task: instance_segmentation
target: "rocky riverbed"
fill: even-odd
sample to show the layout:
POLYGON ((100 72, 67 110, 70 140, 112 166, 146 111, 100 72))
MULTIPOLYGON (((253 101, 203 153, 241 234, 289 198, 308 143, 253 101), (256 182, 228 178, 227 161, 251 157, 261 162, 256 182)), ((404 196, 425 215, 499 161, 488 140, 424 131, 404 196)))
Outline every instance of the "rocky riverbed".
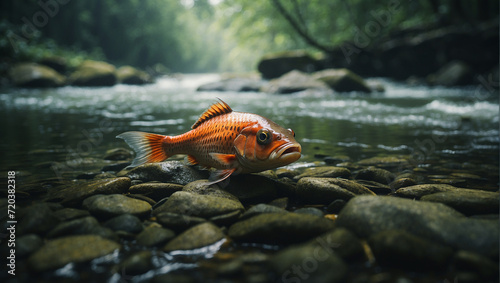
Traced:
MULTIPOLYGON (((125 169, 132 157, 126 149, 116 149, 90 163, 84 171, 66 172, 62 178, 41 177, 40 172, 16 171, 16 226, 15 235, 16 277, 10 276, 10 282, 31 282, 36 279, 53 282, 70 281, 149 282, 498 282, 499 248, 499 215, 498 168, 479 164, 460 164, 438 159, 425 168, 413 165, 409 157, 400 155, 378 156, 361 160, 351 160, 347 157, 323 156, 314 167, 296 169, 282 168, 255 174, 234 176, 225 188, 207 184, 208 171, 184 165, 182 159, 143 165, 130 170, 125 169)), ((7 211, 8 199, 4 197, 1 201, 2 210, 7 211)), ((3 238, 2 255, 7 248, 3 238)))

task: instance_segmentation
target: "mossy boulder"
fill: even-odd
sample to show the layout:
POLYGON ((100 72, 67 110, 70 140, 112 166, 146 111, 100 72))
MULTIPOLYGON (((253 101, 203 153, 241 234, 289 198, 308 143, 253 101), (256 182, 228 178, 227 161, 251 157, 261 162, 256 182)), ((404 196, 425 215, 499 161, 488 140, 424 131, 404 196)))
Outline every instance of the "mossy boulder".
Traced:
POLYGON ((56 87, 64 85, 66 80, 65 77, 60 74, 52 68, 34 63, 21 63, 12 67, 9 71, 9 76, 14 85, 18 87, 39 87, 37 88, 46 87, 56 87))
POLYGON ((368 85, 364 80, 364 79, 348 69, 343 68, 341 69, 328 69, 316 72, 311 76, 315 79, 326 83, 329 87, 338 92, 347 92, 356 91, 370 93, 371 89, 368 85))
POLYGON ((152 77, 147 73, 130 66, 123 66, 119 68, 118 68, 116 72, 118 79, 119 82, 123 84, 136 85, 141 85, 146 84, 154 82, 153 81, 152 77))
POLYGON ((72 85, 77 86, 111 86, 116 84, 118 80, 116 73, 116 68, 112 65, 105 62, 88 60, 82 63, 71 75, 69 79, 72 85))
POLYGON ((268 79, 278 78, 284 74, 294 70, 305 72, 312 72, 318 69, 318 62, 311 56, 307 52, 300 50, 269 54, 265 55, 259 62, 257 67, 263 78, 268 79))

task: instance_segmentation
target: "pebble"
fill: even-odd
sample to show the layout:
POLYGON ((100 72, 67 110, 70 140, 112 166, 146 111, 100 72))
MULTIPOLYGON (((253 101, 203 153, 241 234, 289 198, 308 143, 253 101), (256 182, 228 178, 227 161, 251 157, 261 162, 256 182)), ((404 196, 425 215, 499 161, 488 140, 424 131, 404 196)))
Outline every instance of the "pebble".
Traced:
POLYGON ((426 195, 421 198, 422 201, 437 202, 445 204, 467 215, 482 214, 489 214, 498 213, 499 209, 499 193, 477 190, 455 189, 457 190, 449 191, 426 195))
POLYGON ((321 247, 314 245, 301 245, 289 247, 277 253, 270 261, 270 265, 275 272, 277 278, 274 282, 301 282, 305 280, 304 282, 326 283, 345 282, 348 271, 347 265, 343 261, 334 251, 324 251, 321 247))
POLYGON ((91 196, 99 194, 114 194, 125 193, 129 189, 131 180, 128 178, 123 177, 121 178, 115 178, 92 181, 74 185, 66 188, 49 190, 47 200, 54 201, 58 201, 65 206, 74 206, 72 207, 80 206, 83 200, 91 196))
POLYGON ((313 245, 321 247, 324 251, 329 253, 333 251, 345 260, 350 261, 361 260, 365 258, 364 250, 360 240, 354 233, 344 228, 337 228, 323 234, 308 242, 309 245, 313 245))
POLYGON ((54 212, 57 218, 58 217, 60 221, 67 221, 71 220, 88 216, 90 216, 89 212, 85 210, 72 208, 64 208, 54 212))
POLYGON ((43 241, 38 235, 34 234, 27 234, 25 235, 19 236, 16 240, 16 245, 15 249, 16 253, 16 257, 23 258, 27 257, 28 256, 37 250, 43 245, 43 241))
POLYGON ((429 240, 423 239, 401 230, 384 230, 368 238, 368 242, 375 257, 378 263, 387 266, 399 267, 404 269, 415 270, 434 270, 438 271, 444 269, 453 254, 453 249, 447 246, 441 245, 429 240))
POLYGON ((142 232, 137 235, 136 240, 138 244, 147 247, 160 246, 165 244, 169 241, 175 237, 175 232, 169 229, 164 228, 157 226, 152 226, 145 228, 142 232))
POLYGON ((474 251, 483 255, 494 258, 498 258, 499 244, 498 239, 500 235, 499 230, 498 220, 491 220, 467 218, 455 210, 443 204, 412 200, 400 198, 379 196, 358 196, 349 201, 340 213, 336 221, 337 227, 344 227, 352 231, 360 237, 367 238, 383 231, 398 229, 422 238, 458 249, 474 251))
POLYGON ((358 172, 357 176, 356 174, 356 179, 366 180, 369 181, 374 181, 383 184, 387 185, 391 183, 395 179, 395 175, 387 170, 379 168, 373 167, 368 167, 358 172))
POLYGON ((313 204, 328 204, 335 200, 339 199, 348 200, 358 194, 365 194, 374 195, 374 193, 365 187, 349 180, 334 178, 320 178, 306 177, 300 179, 297 184, 296 193, 297 197, 303 202, 313 204))
POLYGON ((324 218, 306 214, 288 213, 264 213, 238 222, 234 224, 229 228, 228 235, 233 239, 239 241, 256 243, 285 244, 303 242, 330 230, 334 228, 334 222, 324 218))
POLYGON ((346 204, 346 201, 341 199, 337 199, 330 203, 327 208, 327 212, 333 214, 338 214, 343 208, 346 204))
POLYGON ((281 197, 283 198, 279 198, 275 199, 268 203, 268 204, 279 208, 286 209, 288 206, 289 202, 289 198, 287 197, 281 197))
POLYGON ((186 165, 179 161, 164 161, 166 162, 151 163, 147 163, 134 168, 127 172, 118 173, 119 177, 122 174, 134 180, 141 180, 145 182, 153 181, 157 181, 165 183, 172 183, 184 185, 197 180, 208 178, 208 171, 198 171, 186 165))
POLYGON ((183 191, 199 195, 209 195, 215 197, 223 198, 235 201, 239 201, 238 197, 227 191, 220 188, 218 184, 208 185, 208 180, 198 180, 188 184, 183 187, 183 191))
POLYGON ((183 185, 168 183, 149 182, 147 183, 143 183, 136 185, 131 186, 129 189, 129 193, 134 194, 140 194, 150 198, 156 201, 158 201, 166 197, 171 196, 174 192, 183 190, 183 185))
POLYGON ((254 216, 265 213, 288 213, 288 211, 282 208, 278 208, 278 207, 266 204, 258 204, 254 206, 253 206, 243 213, 240 218, 242 220, 253 217, 254 216))
POLYGON ((246 204, 251 203, 267 202, 272 200, 278 197, 278 191, 277 184, 276 180, 266 176, 257 174, 243 174, 232 177, 228 186, 223 189, 237 197, 240 201, 246 204))
POLYGON ((153 211, 154 216, 164 212, 168 212, 192 216, 208 218, 229 213, 236 211, 243 212, 244 208, 242 204, 238 201, 221 197, 209 195, 201 195, 184 191, 180 191, 173 194, 168 200, 153 211))
POLYGON ((406 187, 417 185, 417 183, 414 179, 410 178, 398 178, 398 179, 389 184, 390 190, 394 192, 395 191, 401 188, 406 187))
POLYGON ((303 207, 305 208, 300 208, 295 210, 294 213, 303 214, 307 214, 316 216, 321 217, 325 216, 324 215, 322 211, 320 209, 312 207, 303 207))
POLYGON ((147 272, 154 268, 152 261, 152 251, 140 251, 134 253, 126 258, 119 264, 120 273, 122 276, 133 275, 131 276, 142 274, 147 272))
POLYGON ((457 188, 450 185, 442 184, 420 184, 422 185, 417 185, 401 188, 396 191, 394 195, 399 197, 415 199, 419 199, 425 195, 448 191, 453 191, 457 189, 457 188))
POLYGON ((156 215, 157 221, 165 227, 173 230, 177 232, 181 232, 191 227, 207 221, 206 219, 199 217, 192 216, 181 214, 166 212, 161 212, 156 215))
POLYGON ((22 210, 20 220, 18 224, 16 232, 22 235, 32 233, 36 234, 43 235, 49 231, 57 225, 60 221, 55 212, 53 212, 48 203, 36 203, 22 210))
POLYGON ((148 216, 151 212, 152 206, 148 203, 144 201, 127 197, 123 195, 117 194, 113 194, 111 195, 96 195, 88 198, 83 201, 83 207, 89 211, 93 215, 99 218, 111 218, 119 215, 126 214, 131 214, 141 218, 148 216))
POLYGON ((348 178, 352 175, 349 169, 342 167, 329 166, 325 166, 323 167, 319 167, 307 168, 303 173, 299 175, 294 177, 294 180, 299 180, 302 178, 308 177, 325 178, 348 178))
POLYGON ((103 158, 105 160, 110 160, 114 161, 127 160, 132 158, 133 157, 133 153, 129 150, 124 148, 116 148, 108 150, 107 150, 103 158))
POLYGON ((389 186, 384 184, 373 181, 359 180, 357 180, 357 183, 365 187, 371 191, 375 194, 380 195, 385 195, 389 194, 393 192, 389 186))
POLYGON ((103 226, 109 228, 114 231, 122 231, 134 234, 140 233, 143 229, 143 226, 141 220, 137 217, 133 215, 129 214, 124 214, 120 215, 110 219, 103 224, 103 226))
POLYGON ((121 245, 115 242, 96 235, 79 235, 77 236, 70 236, 49 241, 28 258, 28 263, 31 269, 38 272, 59 268, 64 266, 69 263, 75 263, 86 262, 91 260, 111 253, 116 250, 121 248, 121 245))
POLYGON ((219 241, 225 238, 225 236, 221 229, 213 224, 208 222, 204 222, 206 223, 199 224, 187 230, 180 234, 169 242, 163 247, 163 251, 168 252, 179 250, 190 250, 207 246, 214 243, 219 241))
POLYGON ((494 281, 498 281, 499 270, 499 266, 497 262, 473 252, 469 251, 459 250, 455 255, 453 259, 453 264, 456 270, 473 272, 477 274, 479 278, 482 282, 494 281))
POLYGON ((109 229, 101 226, 95 218, 91 216, 86 216, 88 217, 79 218, 64 222, 63 222, 58 225, 47 234, 47 238, 57 238, 65 236, 73 235, 77 235, 92 234, 101 236, 107 238, 111 239, 115 239, 116 237, 113 232, 109 229))

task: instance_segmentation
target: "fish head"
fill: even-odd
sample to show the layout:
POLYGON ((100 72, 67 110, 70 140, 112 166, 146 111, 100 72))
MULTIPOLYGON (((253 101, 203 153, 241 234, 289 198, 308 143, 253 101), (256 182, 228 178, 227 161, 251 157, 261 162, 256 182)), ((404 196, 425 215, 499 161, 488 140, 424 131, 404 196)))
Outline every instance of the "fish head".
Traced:
POLYGON ((271 121, 266 119, 266 123, 258 123, 244 128, 236 138, 234 144, 239 162, 242 166, 243 172, 258 172, 275 168, 287 165, 297 160, 301 157, 301 145, 295 139, 295 133, 290 129, 285 129, 271 121))

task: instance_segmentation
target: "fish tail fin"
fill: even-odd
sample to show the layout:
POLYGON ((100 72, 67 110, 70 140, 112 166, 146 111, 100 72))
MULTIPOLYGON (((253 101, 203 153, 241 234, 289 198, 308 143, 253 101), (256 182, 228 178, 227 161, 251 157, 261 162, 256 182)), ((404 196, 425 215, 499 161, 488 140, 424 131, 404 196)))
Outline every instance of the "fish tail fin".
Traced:
POLYGON ((164 149, 164 144, 171 138, 167 136, 143 132, 135 131, 129 131, 116 136, 116 138, 121 138, 136 152, 136 156, 132 163, 129 167, 135 167, 142 164, 152 162, 159 162, 163 161, 169 157, 166 153, 164 149))

